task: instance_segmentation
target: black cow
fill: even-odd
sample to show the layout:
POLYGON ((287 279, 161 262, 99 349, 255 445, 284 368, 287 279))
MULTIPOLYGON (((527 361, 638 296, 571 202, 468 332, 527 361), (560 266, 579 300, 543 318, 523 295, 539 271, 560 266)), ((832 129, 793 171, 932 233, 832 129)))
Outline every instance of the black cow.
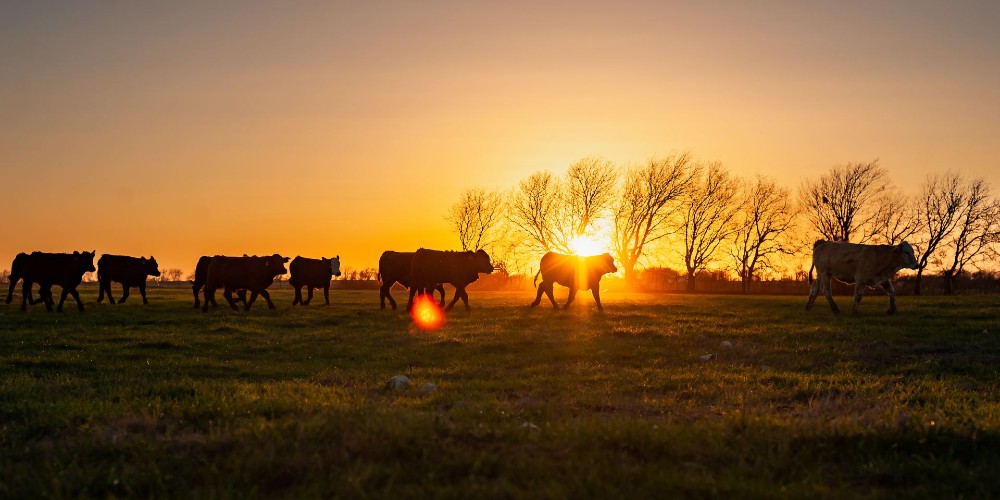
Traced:
POLYGON ((249 310, 259 294, 264 297, 270 309, 276 309, 266 288, 272 284, 275 277, 287 273, 284 263, 289 261, 289 257, 283 257, 278 254, 263 257, 234 257, 218 256, 212 257, 207 269, 206 278, 204 284, 204 303, 202 307, 202 312, 207 312, 210 303, 215 303, 214 294, 219 287, 224 289, 224 297, 234 311, 238 309, 232 296, 233 291, 241 289, 249 290, 251 294, 250 298, 245 304, 244 310, 249 310))
MULTIPOLYGON (((29 254, 19 252, 12 263, 10 273, 8 277, 9 285, 8 293, 5 300, 5 304, 11 304, 13 297, 13 293, 17 283, 23 276, 25 267, 30 257, 29 254)), ((35 302, 32 297, 28 297, 28 302, 34 304, 35 302)))
MULTIPOLYGON (((202 290, 207 278, 208 267, 213 257, 209 256, 202 256, 197 263, 195 270, 194 280, 190 281, 192 284, 192 288, 194 299, 194 308, 198 309, 201 305, 199 292, 202 290)), ((236 290, 236 295, 235 300, 239 302, 246 303, 246 289, 236 290)), ((215 307, 219 306, 212 295, 211 300, 211 305, 215 307)), ((248 257, 245 253, 243 257, 248 257)))
MULTIPOLYGON (((385 302, 387 298, 393 310, 397 310, 397 305, 390 292, 392 286, 397 282, 409 290, 410 284, 410 274, 414 252, 406 252, 386 251, 380 256, 379 263, 378 278, 381 282, 380 291, 380 308, 385 309, 385 302)), ((433 295, 434 290, 439 291, 441 296, 440 305, 444 308, 445 294, 443 286, 439 283, 420 292, 433 295)))
POLYGON ((45 304, 47 311, 51 312, 54 301, 51 291, 52 285, 59 285, 62 289, 61 298, 56 311, 61 312, 67 295, 72 295, 76 301, 80 312, 85 309, 76 289, 85 273, 95 271, 93 259, 96 252, 92 252, 56 253, 33 252, 29 255, 21 276, 23 280, 21 310, 26 311, 33 283, 39 283, 39 300, 45 304))
POLYGON ((294 289, 294 295, 293 306, 299 304, 308 305, 313 297, 313 288, 323 288, 326 306, 330 304, 329 297, 330 283, 333 276, 341 276, 339 255, 331 260, 324 257, 320 259, 314 259, 298 256, 288 265, 291 275, 288 281, 294 289), (301 287, 306 287, 308 294, 306 300, 302 299, 301 287))
POLYGON ((463 300, 466 310, 471 311, 468 301, 468 295, 465 289, 467 285, 478 280, 478 273, 492 273, 494 269, 489 256, 484 250, 459 252, 455 251, 439 251, 420 248, 416 251, 412 259, 410 275, 410 291, 407 311, 411 310, 416 291, 447 282, 456 288, 454 298, 444 310, 450 310, 460 297, 463 300))
POLYGON ((600 299, 600 280, 603 275, 610 272, 617 272, 613 257, 608 253, 586 257, 560 254, 548 251, 540 260, 540 271, 536 273, 534 283, 537 283, 538 274, 542 275, 542 283, 537 285, 537 295, 531 307, 539 306, 543 292, 548 296, 554 308, 560 309, 554 298, 553 289, 555 283, 569 287, 569 296, 563 308, 567 308, 573 301, 578 290, 591 290, 598 308, 603 309, 600 299))
POLYGON ((116 303, 111 293, 111 281, 117 282, 123 285, 123 296, 116 302, 120 304, 124 303, 129 296, 131 287, 138 287, 144 304, 148 304, 146 293, 146 282, 147 276, 160 276, 157 262, 152 255, 148 260, 144 257, 139 258, 104 254, 98 261, 97 275, 99 283, 99 295, 96 302, 101 303, 106 292, 111 305, 116 303))

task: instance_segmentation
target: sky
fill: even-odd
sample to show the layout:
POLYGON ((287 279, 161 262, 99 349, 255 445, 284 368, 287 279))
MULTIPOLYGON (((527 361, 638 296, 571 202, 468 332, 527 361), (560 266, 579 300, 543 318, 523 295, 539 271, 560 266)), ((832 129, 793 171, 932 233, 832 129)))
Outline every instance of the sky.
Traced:
POLYGON ((561 173, 577 159, 597 154, 624 166, 684 150, 743 175, 766 174, 791 189, 839 164, 878 159, 901 189, 915 191, 926 174, 951 170, 982 177, 1000 189, 1000 1, 930 1, 478 2, 398 1, 29 2, 0 0, 0 182, 7 202, 0 240, 0 270, 20 251, 91 251, 156 257, 161 267, 191 271, 200 255, 256 253, 314 257, 340 255, 345 267, 374 267, 382 250, 458 249, 443 215, 466 187, 507 189, 539 169, 561 173))

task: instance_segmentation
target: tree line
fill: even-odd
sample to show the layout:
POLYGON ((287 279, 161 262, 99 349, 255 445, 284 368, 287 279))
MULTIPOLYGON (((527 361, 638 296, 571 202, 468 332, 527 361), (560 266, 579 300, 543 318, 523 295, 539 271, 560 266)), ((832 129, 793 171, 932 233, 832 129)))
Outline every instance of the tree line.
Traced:
POLYGON ((622 168, 601 157, 586 157, 570 165, 561 176, 546 170, 537 171, 508 189, 467 188, 444 215, 463 250, 486 249, 505 273, 530 273, 544 252, 573 253, 573 242, 583 238, 600 241, 620 265, 626 286, 633 288, 641 268, 675 266, 683 271, 687 290, 695 291, 698 276, 707 271, 727 271, 738 277, 744 294, 765 276, 787 276, 808 267, 813 242, 818 239, 873 244, 897 244, 905 240, 915 248, 919 264, 913 292, 920 295, 920 281, 926 272, 939 271, 945 279, 945 293, 952 293, 956 277, 992 266, 1000 246, 1000 203, 985 180, 950 171, 928 175, 914 194, 897 189, 879 160, 836 165, 817 177, 806 179, 794 190, 765 175, 738 176, 719 163, 699 160, 690 153, 677 153, 622 168))

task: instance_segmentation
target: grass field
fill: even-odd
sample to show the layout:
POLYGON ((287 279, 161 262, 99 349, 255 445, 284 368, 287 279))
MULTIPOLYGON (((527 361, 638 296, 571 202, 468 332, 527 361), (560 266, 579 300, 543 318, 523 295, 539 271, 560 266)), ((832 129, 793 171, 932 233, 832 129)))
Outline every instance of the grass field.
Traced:
MULTIPOLYGON (((248 314, 221 308, 205 314, 192 310, 189 290, 151 289, 147 307, 134 294, 124 306, 93 304, 97 290, 84 291, 87 312, 46 313, 40 305, 23 314, 13 305, 0 307, 0 497, 417 497, 855 497, 983 498, 1000 496, 1000 297, 899 297, 899 314, 887 318, 885 297, 866 297, 860 317, 832 315, 821 298, 813 312, 803 312, 805 297, 755 297, 607 294, 602 314, 583 293, 570 311, 528 308, 532 293, 471 292, 472 312, 454 311, 439 332, 415 331, 406 315, 378 309, 375 291, 334 291, 332 306, 291 307, 290 291, 277 291, 275 312, 258 303, 248 314), (414 383, 408 391, 386 390, 387 379, 401 373, 414 383), (426 382, 438 385, 437 392, 419 393, 426 382)), ((842 308, 849 309, 849 297, 837 297, 842 308)))

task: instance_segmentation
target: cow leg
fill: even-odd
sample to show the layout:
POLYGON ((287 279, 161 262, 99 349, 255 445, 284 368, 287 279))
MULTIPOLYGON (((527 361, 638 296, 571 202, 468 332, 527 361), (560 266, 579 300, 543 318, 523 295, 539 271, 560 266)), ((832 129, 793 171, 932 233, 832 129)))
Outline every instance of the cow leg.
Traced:
POLYGON ((601 303, 600 298, 599 286, 596 286, 592 288, 592 293, 596 303, 599 310, 603 310, 603 307, 601 303))
MULTIPOLYGON (((119 299, 118 304, 123 304, 129 296, 130 294, 130 289, 131 287, 124 285, 123 286, 123 293, 121 298, 119 299)), ((110 295, 109 298, 110 300, 110 295)))
POLYGON ((442 308, 445 304, 445 291, 443 285, 439 284, 434 287, 431 287, 428 291, 433 301, 433 291, 436 290, 440 292, 441 298, 439 303, 442 308))
POLYGON ((544 288, 544 290, 551 303, 554 308, 558 310, 560 308, 554 297, 554 282, 544 282, 539 286, 544 288))
POLYGON ((327 286, 323 287, 324 293, 325 305, 330 305, 329 295, 330 287, 328 284, 327 286))
POLYGON ((840 311, 833 298, 832 295, 830 280, 830 276, 828 275, 817 278, 823 281, 822 282, 821 287, 826 298, 830 306, 831 310, 835 313, 839 313, 840 311))
POLYGON ((889 297, 889 303, 890 305, 886 315, 893 315, 896 311, 896 302, 893 285, 887 279, 881 286, 887 293, 889 297))
POLYGON ((215 297, 214 299, 215 289, 211 288, 206 285, 203 292, 204 294, 204 299, 202 309, 203 312, 207 312, 210 304, 215 304, 215 297))
POLYGON ((409 289, 409 296, 406 311, 409 312, 411 311, 413 302, 418 289, 419 288, 415 286, 411 286, 409 289))
POLYGON ((397 305, 390 292, 391 284, 387 286, 383 281, 383 285, 380 288, 380 308, 385 310, 385 300, 388 299, 393 310, 397 310, 397 305))
POLYGON ((79 292, 74 288, 67 291, 75 300, 77 304, 79 312, 83 312, 85 310, 84 305, 80 298, 79 292))
MULTIPOLYGON (((265 289, 264 289, 260 291, 260 295, 264 298, 267 304, 269 309, 276 309, 276 308, 270 297, 269 292, 265 289)), ((249 305, 248 308, 249 310, 249 305)))
POLYGON ((61 312, 63 311, 63 307, 66 299, 69 294, 69 292, 66 288, 62 288, 60 300, 56 309, 57 312, 61 312))
POLYGON ((294 306, 302 302, 301 288, 298 286, 293 286, 294 290, 294 297, 292 305, 294 306))
POLYGON ((813 281, 810 288, 809 297, 805 309, 807 311, 811 310, 812 307, 821 287, 819 282, 821 281, 818 276, 817 279, 813 281))
POLYGON ((574 301, 578 290, 574 285, 569 288, 569 292, 567 300, 563 307, 564 309, 568 309, 570 304, 574 301))
POLYGON ((256 300, 259 294, 260 293, 254 290, 250 291, 250 299, 244 302, 244 310, 249 311, 252 305, 256 300))
POLYGON ((853 304, 852 311, 852 315, 857 315, 864 291, 865 286, 859 279, 855 285, 854 299, 853 304))
POLYGON ((307 285, 306 288, 307 292, 307 296, 306 300, 302 302, 304 306, 305 305, 309 305, 313 297, 314 291, 313 292, 313 287, 311 285, 307 285))
POLYGON ((535 307, 539 305, 540 304, 543 293, 545 293, 544 287, 544 283, 543 281, 542 285, 538 286, 535 300, 530 304, 530 307, 535 307))
POLYGON ((469 312, 471 311, 471 306, 470 308, 468 297, 469 299, 468 294, 464 287, 463 287, 461 291, 461 297, 463 301, 466 311, 469 312))
POLYGON ((20 307, 21 311, 26 312, 27 310, 28 298, 31 293, 31 289, 32 285, 29 281, 25 280, 22 286, 22 298, 20 307))
POLYGON ((139 287, 140 294, 142 298, 143 304, 148 304, 148 300, 146 294, 146 286, 144 282, 140 284, 139 283, 138 289, 139 287))
MULTIPOLYGON (((99 280, 99 295, 97 299, 96 298, 96 303, 101 303, 103 300, 105 294, 105 290, 106 284, 104 280, 99 280)), ((114 301, 110 297, 109 293, 109 301, 114 304, 114 301)))
POLYGON ((199 287, 192 285, 192 287, 194 298, 194 308, 197 309, 200 307, 199 291, 199 287))
POLYGON ((8 293, 5 300, 5 304, 11 304, 13 299, 13 293, 15 289, 17 281, 13 276, 8 276, 9 284, 8 293))
MULTIPOLYGON (((446 307, 444 311, 450 311, 460 298, 462 293, 464 293, 464 288, 456 287, 453 299, 449 303, 446 307)), ((467 300, 466 302, 466 307, 468 307, 467 300)), ((433 296, 432 299, 433 301, 433 296)))

